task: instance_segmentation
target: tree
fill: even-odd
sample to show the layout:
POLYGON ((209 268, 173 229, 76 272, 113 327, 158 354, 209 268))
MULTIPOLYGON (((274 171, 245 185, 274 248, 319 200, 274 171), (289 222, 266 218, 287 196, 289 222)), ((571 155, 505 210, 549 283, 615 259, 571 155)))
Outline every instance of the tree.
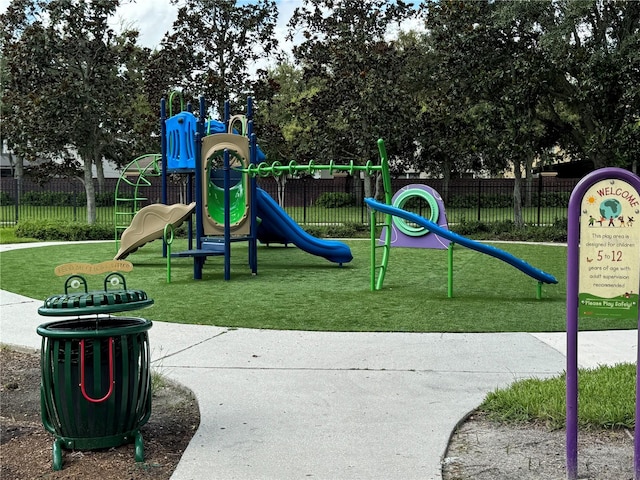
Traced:
MULTIPOLYGON (((13 146, 10 139, 6 138, 5 128, 2 128, 2 120, 8 116, 8 106, 4 100, 4 93, 9 77, 8 69, 5 55, 0 55, 0 150, 4 155, 6 146, 8 149, 7 153, 13 177, 17 179, 17 195, 19 199, 22 193, 22 181, 24 174, 24 165, 22 157, 14 157, 13 152, 13 146)), ((0 36, 0 51, 5 51, 5 39, 0 36)))
POLYGON ((640 107, 637 81, 632 79, 640 72, 638 27, 640 8, 632 2, 495 2, 492 20, 492 37, 500 40, 500 50, 511 77, 504 76, 491 101, 502 119, 493 134, 487 137, 494 141, 505 134, 515 174, 514 206, 516 222, 522 222, 520 207, 520 167, 529 173, 535 157, 539 157, 554 144, 560 144, 567 151, 591 160, 596 168, 607 166, 631 166, 631 150, 638 145, 638 139, 631 127, 640 107))
MULTIPOLYGON (((549 129, 559 134, 558 143, 566 152, 574 157, 591 160, 596 168, 607 166, 630 166, 639 145, 638 132, 633 130, 633 123, 640 114, 640 91, 637 80, 640 69, 640 4, 636 2, 616 2, 608 0, 563 1, 554 2, 495 2, 493 20, 495 31, 504 39, 501 51, 512 51, 518 75, 516 84, 526 95, 538 97, 537 117, 549 129)), ((521 115, 528 109, 518 109, 521 115)))
MULTIPOLYGON (((511 2, 507 1, 433 1, 422 2, 428 29, 427 41, 435 68, 431 81, 438 94, 426 95, 431 101, 425 112, 433 124, 438 125, 438 106, 445 102, 443 121, 452 116, 456 127, 474 125, 474 130, 464 137, 473 139, 472 149, 479 151, 486 166, 495 171, 507 161, 512 165, 515 176, 514 197, 515 221, 521 224, 521 179, 523 171, 529 182, 534 159, 542 157, 556 144, 575 156, 591 159, 597 168, 609 165, 631 165, 632 150, 638 146, 637 132, 631 127, 638 114, 640 90, 634 78, 640 72, 638 34, 639 3, 634 2, 580 1, 511 2)), ((458 153, 464 149, 464 141, 451 137, 446 151, 458 153)), ((447 139, 447 135, 440 135, 434 143, 447 139)))
POLYGON ((497 157, 488 157, 481 147, 482 134, 479 130, 477 105, 482 99, 486 86, 483 78, 487 64, 493 61, 485 32, 490 5, 486 2, 434 2, 423 2, 421 10, 424 16, 426 29, 424 34, 416 39, 419 54, 411 68, 421 73, 417 83, 416 98, 422 107, 416 128, 416 132, 420 147, 418 154, 414 159, 414 168, 443 178, 444 184, 441 195, 447 201, 449 180, 464 173, 485 170, 495 172, 503 170, 506 164, 497 157))
MULTIPOLYGON (((267 163, 279 162, 286 164, 292 161, 299 163, 304 163, 314 158, 309 154, 310 146, 313 142, 314 120, 300 108, 300 103, 317 90, 304 82, 302 70, 296 67, 288 61, 282 61, 273 68, 259 71, 259 78, 255 85, 255 93, 256 107, 255 115, 256 125, 255 131, 259 139, 260 147, 265 154, 267 163)), ((278 188, 278 203, 284 207, 285 187, 288 176, 284 173, 274 177, 278 188)))
POLYGON ((173 25, 173 31, 168 33, 162 41, 160 50, 153 55, 155 68, 161 68, 171 88, 179 88, 202 95, 214 103, 219 119, 223 117, 224 102, 229 99, 237 106, 245 104, 247 94, 251 92, 250 70, 261 60, 276 52, 277 41, 274 35, 277 16, 277 8, 275 0, 259 0, 247 5, 238 5, 236 0, 171 0, 175 4, 181 4, 176 20, 173 25))
POLYGON ((312 158, 309 153, 309 144, 312 142, 314 119, 306 114, 300 107, 300 103, 315 93, 318 89, 304 80, 302 70, 294 65, 289 60, 279 62, 274 68, 259 71, 259 76, 255 86, 256 114, 256 131, 260 140, 261 147, 269 161, 277 160, 282 161, 294 159, 306 161, 312 158))
MULTIPOLYGON (((378 158, 376 142, 382 136, 387 143, 388 149, 395 156, 411 155, 414 148, 411 124, 417 113, 417 106, 401 87, 402 83, 398 81, 398 72, 410 53, 400 49, 392 38, 392 28, 414 14, 414 10, 402 1, 364 0, 349 0, 340 2, 316 0, 306 0, 303 6, 297 8, 289 22, 290 35, 299 30, 305 38, 293 51, 295 60, 303 69, 305 81, 311 82, 318 87, 314 94, 301 103, 300 107, 317 122, 314 138, 314 152, 317 157, 337 159, 342 162, 361 163, 378 158)), ((370 184, 365 180, 365 196, 373 195, 370 184)))
POLYGON ((512 166, 515 180, 513 194, 514 222, 521 226, 524 222, 522 214, 523 197, 527 203, 531 202, 531 176, 534 160, 539 158, 559 140, 545 120, 546 116, 545 105, 549 95, 545 87, 550 76, 549 68, 540 52, 544 34, 537 27, 539 20, 548 14, 549 3, 538 2, 530 7, 528 15, 519 15, 513 11, 519 8, 503 2, 492 5, 488 22, 484 30, 488 37, 485 42, 489 45, 498 45, 494 50, 494 58, 497 62, 484 71, 482 83, 485 87, 480 104, 484 114, 479 119, 478 124, 483 135, 483 144, 488 156, 507 160, 512 166), (522 193, 523 172, 527 182, 526 197, 522 193))
POLYGON ((607 166, 623 166, 630 167, 640 145, 639 132, 633 129, 634 122, 640 117, 640 87, 638 83, 640 72, 640 3, 632 1, 617 2, 609 0, 573 1, 564 0, 555 4, 553 15, 548 15, 545 23, 541 23, 545 36, 542 53, 554 68, 552 81, 548 85, 554 97, 553 110, 555 123, 570 131, 565 145, 567 149, 583 158, 592 160, 596 168, 607 166))
POLYGON ((130 30, 117 35, 109 26, 107 21, 119 5, 119 0, 103 0, 99 2, 64 0, 13 0, 1 21, 4 26, 2 38, 8 78, 3 93, 2 102, 6 112, 4 133, 17 154, 28 160, 47 160, 37 172, 61 175, 75 174, 84 184, 87 200, 87 222, 95 223, 95 189, 91 167, 100 165, 105 157, 123 162, 123 156, 132 152, 141 141, 136 134, 137 110, 141 104, 136 89, 135 61, 137 32, 130 30))

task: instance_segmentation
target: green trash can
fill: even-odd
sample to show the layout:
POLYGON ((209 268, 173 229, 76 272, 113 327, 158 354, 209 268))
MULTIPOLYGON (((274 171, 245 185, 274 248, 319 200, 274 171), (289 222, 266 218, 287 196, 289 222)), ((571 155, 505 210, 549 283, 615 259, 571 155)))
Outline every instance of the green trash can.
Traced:
MULTIPOLYGON (((68 316, 72 312, 79 314, 77 318, 51 322, 38 326, 37 333, 42 336, 41 357, 41 416, 45 429, 54 435, 53 454, 53 469, 62 469, 62 449, 88 450, 115 447, 128 443, 135 443, 135 461, 144 461, 144 448, 140 427, 146 423, 151 413, 151 393, 150 352, 148 334, 153 322, 143 318, 109 316, 104 313, 138 309, 153 303, 142 290, 128 291, 122 277, 123 289, 107 290, 105 281, 105 291, 86 292, 86 281, 83 293, 69 293, 65 284, 65 294, 49 297, 38 311, 43 316, 68 316)), ((71 276, 66 282, 78 281, 78 276, 71 276)), ((110 284, 115 283, 111 274, 110 284)))

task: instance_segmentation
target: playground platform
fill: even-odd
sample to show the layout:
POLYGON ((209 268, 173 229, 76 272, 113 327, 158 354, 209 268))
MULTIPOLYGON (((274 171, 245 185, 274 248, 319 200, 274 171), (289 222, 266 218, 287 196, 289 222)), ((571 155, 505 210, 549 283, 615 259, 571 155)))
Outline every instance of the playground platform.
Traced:
MULTIPOLYGON (((526 377, 543 378, 560 374, 565 368, 564 333, 441 334, 437 333, 353 333, 252 330, 155 322, 149 333, 153 364, 167 376, 191 389, 198 399, 202 421, 171 479, 177 480, 209 478, 230 479, 390 479, 441 479, 441 463, 451 434, 457 423, 479 404, 488 392, 526 377)), ((47 320, 36 313, 43 302, 0 290, 0 342, 30 348, 40 348, 36 327, 47 320)), ((579 333, 579 364, 584 367, 636 361, 637 330, 579 333)), ((21 247, 2 245, 0 251, 21 247)))

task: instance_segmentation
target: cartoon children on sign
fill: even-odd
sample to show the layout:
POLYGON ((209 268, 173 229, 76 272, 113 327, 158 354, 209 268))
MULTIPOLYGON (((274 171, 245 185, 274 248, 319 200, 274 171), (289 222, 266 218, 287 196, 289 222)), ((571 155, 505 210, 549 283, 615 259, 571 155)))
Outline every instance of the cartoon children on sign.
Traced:
MULTIPOLYGON (((586 200, 589 207, 593 206, 598 208, 599 220, 596 220, 592 213, 589 213, 588 225, 593 228, 597 222, 602 227, 606 223, 608 227, 625 227, 625 215, 622 214, 623 207, 620 201, 613 197, 607 198, 599 203, 595 196, 592 195, 586 200)), ((633 226, 634 216, 627 216, 627 223, 629 226, 633 226)), ((630 198, 632 205, 635 203, 632 198, 630 198)))

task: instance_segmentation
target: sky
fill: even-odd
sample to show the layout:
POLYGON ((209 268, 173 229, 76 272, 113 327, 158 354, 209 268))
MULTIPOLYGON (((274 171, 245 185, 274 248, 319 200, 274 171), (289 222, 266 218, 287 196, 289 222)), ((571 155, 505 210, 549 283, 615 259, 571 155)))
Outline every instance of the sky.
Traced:
MULTIPOLYGON (((153 49, 157 48, 166 32, 170 30, 175 19, 179 6, 171 4, 170 0, 121 0, 121 4, 110 24, 116 32, 125 29, 137 29, 139 33, 139 45, 153 49)), ((304 5, 304 0, 276 0, 278 8, 278 17, 275 32, 279 47, 284 53, 291 54, 296 38, 292 41, 286 40, 288 22, 296 8, 304 5)), ((409 21, 402 25, 401 29, 422 29, 416 20, 409 21)), ((5 12, 11 0, 0 0, 0 14, 5 12)), ((269 63, 267 59, 253 66, 257 68, 266 68, 269 63)), ((248 0, 237 0, 237 4, 252 4, 256 1, 248 0)))
MULTIPOLYGON (((172 24, 175 19, 178 6, 171 5, 170 0, 123 0, 121 5, 112 24, 116 31, 122 26, 139 29, 140 34, 139 45, 153 49, 158 46, 165 33, 170 30, 172 24)), ((279 14, 276 32, 281 48, 291 50, 291 45, 285 41, 286 31, 286 25, 295 8, 303 4, 303 0, 277 0, 279 14)), ((5 12, 11 0, 0 0, 0 14, 5 12)), ((249 0, 237 2, 251 4, 249 0)))
MULTIPOLYGON (((171 4, 169 0, 121 0, 122 4, 113 20, 112 25, 117 32, 122 26, 136 29, 140 32, 139 45, 153 49, 158 46, 165 33, 170 30, 175 19, 178 6, 171 4)), ((276 36, 279 42, 279 46, 285 51, 291 51, 293 44, 285 40, 287 32, 286 24, 291 17, 295 8, 303 5, 303 0, 276 0, 279 12, 276 30, 276 36)), ((11 0, 0 0, 0 14, 5 12, 11 0)), ((421 29, 415 21, 403 26, 403 28, 421 29)), ((255 3, 250 0, 238 0, 238 4, 248 4, 255 3)))

